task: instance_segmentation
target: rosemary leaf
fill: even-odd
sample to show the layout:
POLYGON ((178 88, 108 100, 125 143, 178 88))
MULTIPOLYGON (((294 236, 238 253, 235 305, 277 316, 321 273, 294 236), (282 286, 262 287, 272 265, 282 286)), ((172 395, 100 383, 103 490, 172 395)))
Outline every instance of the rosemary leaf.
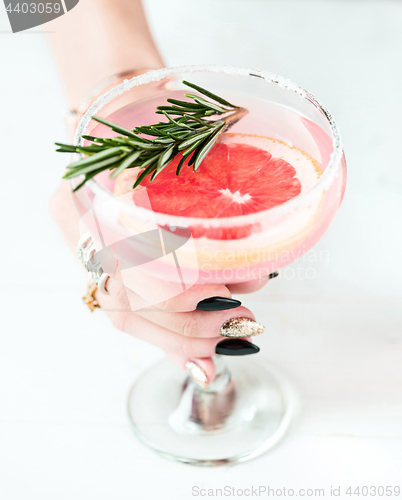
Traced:
POLYGON ((151 173, 154 167, 153 165, 150 165, 138 176, 133 186, 133 189, 135 189, 146 176, 151 173))
POLYGON ((192 94, 185 94, 185 96, 191 98, 196 102, 204 106, 205 108, 214 110, 215 111, 220 114, 222 114, 228 111, 230 111, 225 109, 200 97, 192 94))
POLYGON ((186 108, 189 108, 198 110, 202 110, 203 108, 203 106, 198 104, 192 103, 188 101, 184 101, 168 98, 167 101, 168 102, 175 105, 186 108))
POLYGON ((100 169, 95 170, 87 175, 85 177, 83 181, 77 186, 75 188, 73 191, 74 192, 78 191, 80 188, 84 186, 87 181, 91 179, 104 170, 103 168, 98 168, 100 169))
POLYGON ((114 155, 122 150, 120 147, 113 147, 94 154, 71 164, 66 168, 73 169, 77 167, 81 167, 99 162, 99 161, 114 155))
POLYGON ((220 97, 203 88, 196 85, 187 81, 183 81, 182 83, 196 90, 200 93, 214 100, 219 103, 229 107, 239 109, 239 107, 232 104, 220 97))
POLYGON ((169 110, 158 110, 154 113, 159 114, 164 114, 165 112, 169 114, 178 115, 186 116, 185 115, 187 114, 183 111, 175 110, 171 108, 167 109, 169 110))
POLYGON ((131 137, 137 138, 136 134, 135 134, 131 131, 125 128, 114 123, 104 119, 97 116, 94 116, 91 118, 98 122, 108 126, 109 127, 114 131, 126 136, 131 137))
POLYGON ((185 156, 183 156, 178 165, 176 171, 176 175, 178 176, 185 161, 187 157, 185 156))
POLYGON ((206 144, 202 149, 197 156, 196 160, 195 158, 193 169, 197 170, 206 156, 212 148, 216 142, 219 133, 225 125, 226 124, 222 124, 214 133, 206 144))
POLYGON ((72 146, 59 143, 54 143, 58 146, 61 146, 55 151, 60 152, 72 153, 76 152, 76 146, 72 146))
POLYGON ((118 162, 121 157, 119 156, 114 156, 112 157, 100 162, 94 163, 78 169, 74 169, 68 170, 66 174, 62 177, 65 179, 69 179, 81 175, 86 174, 93 171, 101 168, 104 170, 105 168, 118 162))
POLYGON ((209 129, 208 131, 200 134, 195 135, 191 137, 187 140, 185 141, 178 147, 179 151, 185 149, 189 146, 190 146, 195 142, 199 142, 201 138, 201 140, 202 140, 211 135, 211 131, 209 129))
POLYGON ((160 155, 157 166, 156 171, 156 173, 159 173, 166 166, 171 162, 173 158, 172 153, 173 155, 174 146, 171 146, 166 152, 160 155))
POLYGON ((82 135, 82 137, 85 141, 86 140, 93 142, 96 142, 98 138, 92 136, 86 135, 82 135))
POLYGON ((127 168, 129 168, 138 158, 141 154, 141 151, 136 151, 130 155, 124 159, 124 160, 120 165, 110 176, 111 179, 115 178, 122 172, 127 168))

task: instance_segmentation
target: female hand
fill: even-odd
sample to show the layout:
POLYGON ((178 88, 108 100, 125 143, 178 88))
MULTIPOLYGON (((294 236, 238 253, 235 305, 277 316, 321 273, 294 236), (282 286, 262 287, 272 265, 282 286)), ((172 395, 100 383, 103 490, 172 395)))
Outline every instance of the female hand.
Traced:
MULTIPOLYGON (((219 345, 225 338, 236 337, 234 347, 242 351, 259 352, 257 347, 245 342, 251 336, 264 332, 264 327, 255 321, 253 313, 231 297, 233 293, 248 293, 258 290, 269 280, 272 275, 260 280, 234 285, 195 285, 167 300, 157 300, 161 297, 173 295, 162 293, 170 286, 175 286, 136 270, 134 284, 130 284, 130 288, 125 285, 118 273, 110 276, 106 283, 107 294, 97 290, 97 300, 116 328, 161 348, 172 361, 189 372, 199 384, 206 388, 215 377, 215 367, 212 357, 224 347, 219 345)), ((63 182, 52 197, 50 208, 51 214, 62 230, 67 241, 74 252, 79 238, 79 216, 74 204, 68 182, 63 182)))

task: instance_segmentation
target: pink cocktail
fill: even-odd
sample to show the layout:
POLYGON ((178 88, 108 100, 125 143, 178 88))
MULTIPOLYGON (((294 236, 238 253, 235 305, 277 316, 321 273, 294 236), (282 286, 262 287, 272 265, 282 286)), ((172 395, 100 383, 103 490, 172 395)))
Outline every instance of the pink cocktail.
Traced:
MULTIPOLYGON (((101 242, 118 247, 117 258, 125 262, 124 271, 129 286, 131 273, 141 272, 188 289, 196 283, 236 283, 261 279, 299 258, 319 240, 332 223, 343 197, 346 179, 346 166, 338 129, 330 114, 308 92, 280 77, 259 71, 227 67, 202 66, 158 70, 139 76, 116 87, 97 100, 85 114, 77 129, 76 143, 84 143, 81 136, 110 137, 115 135, 104 125, 91 121, 91 116, 96 115, 128 128, 155 123, 155 108, 165 103, 167 97, 182 99, 185 92, 182 80, 189 80, 248 110, 247 114, 223 134, 195 174, 185 165, 179 176, 174 175, 178 160, 156 177, 152 184, 147 180, 133 191, 132 186, 138 174, 135 169, 125 171, 116 179, 110 179, 108 173, 101 173, 75 193, 75 198, 85 229, 101 234, 101 242)), ((183 410, 181 374, 173 367, 163 366, 164 380, 159 380, 163 369, 159 365, 138 380, 130 394, 129 413, 136 433, 144 442, 164 455, 182 461, 206 464, 247 459, 271 447, 282 435, 289 421, 290 405, 283 380, 264 366, 235 359, 228 369, 221 366, 220 376, 209 391, 192 393, 193 405, 207 407, 210 416, 230 389, 236 395, 224 417, 215 414, 215 426, 195 419, 191 410, 183 410), (154 439, 151 425, 156 425, 165 440, 154 439), (213 451, 205 444, 214 441, 213 451)), ((73 187, 80 181, 73 179, 73 187)))

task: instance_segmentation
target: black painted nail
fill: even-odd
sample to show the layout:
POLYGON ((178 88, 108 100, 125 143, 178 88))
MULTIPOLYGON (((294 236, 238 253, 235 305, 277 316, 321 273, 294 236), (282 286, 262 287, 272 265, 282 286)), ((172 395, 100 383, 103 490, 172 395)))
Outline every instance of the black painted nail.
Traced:
POLYGON ((271 279, 276 278, 279 274, 279 272, 275 272, 277 271, 274 272, 270 274, 269 274, 268 278, 271 279))
POLYGON ((259 347, 252 343, 238 338, 229 338, 219 342, 216 346, 216 353, 219 354, 231 356, 240 356, 257 353, 260 351, 259 347))
POLYGON ((196 308, 197 310, 208 311, 218 311, 231 309, 239 307, 242 303, 240 301, 233 299, 221 297, 210 297, 199 302, 196 308))

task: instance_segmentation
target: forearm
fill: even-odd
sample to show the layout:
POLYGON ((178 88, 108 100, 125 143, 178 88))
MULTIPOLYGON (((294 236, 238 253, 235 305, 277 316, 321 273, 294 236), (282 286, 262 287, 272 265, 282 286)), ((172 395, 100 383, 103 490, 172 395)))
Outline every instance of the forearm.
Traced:
POLYGON ((142 5, 140 0, 82 0, 75 8, 65 15, 51 22, 49 39, 53 47, 65 85, 71 106, 76 107, 80 100, 98 83, 111 75, 135 68, 155 68, 162 67, 163 63, 154 43, 148 27, 142 5))

